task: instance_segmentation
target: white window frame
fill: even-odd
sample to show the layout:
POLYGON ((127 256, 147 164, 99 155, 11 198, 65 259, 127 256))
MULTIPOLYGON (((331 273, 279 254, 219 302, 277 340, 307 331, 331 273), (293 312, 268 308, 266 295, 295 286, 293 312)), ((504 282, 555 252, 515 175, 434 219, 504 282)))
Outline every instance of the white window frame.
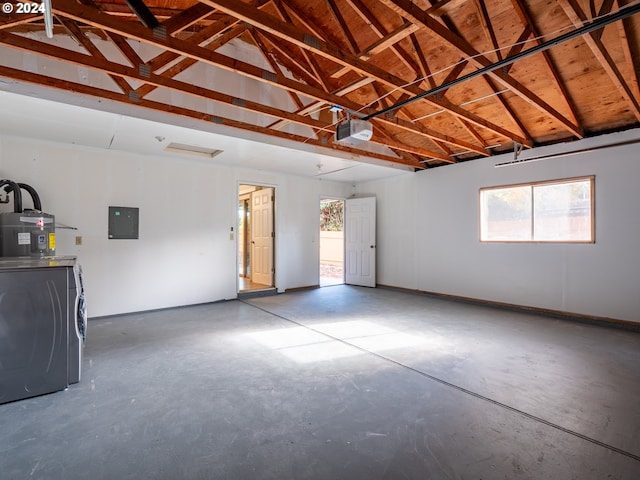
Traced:
POLYGON ((595 243, 595 176, 589 176, 577 177, 553 180, 485 187, 479 188, 478 203, 479 208, 478 217, 479 221, 478 230, 479 238, 481 243, 552 243, 575 244, 591 244, 595 243), (586 240, 570 240, 566 239, 553 240, 535 239, 534 227, 535 223, 535 219, 534 215, 535 209, 533 192, 536 187, 543 186, 575 183, 589 181, 590 195, 590 238, 586 240), (531 225, 530 232, 530 238, 526 239, 483 239, 484 212, 483 207, 483 192, 503 189, 516 188, 519 187, 530 187, 531 191, 531 212, 530 221, 531 225))

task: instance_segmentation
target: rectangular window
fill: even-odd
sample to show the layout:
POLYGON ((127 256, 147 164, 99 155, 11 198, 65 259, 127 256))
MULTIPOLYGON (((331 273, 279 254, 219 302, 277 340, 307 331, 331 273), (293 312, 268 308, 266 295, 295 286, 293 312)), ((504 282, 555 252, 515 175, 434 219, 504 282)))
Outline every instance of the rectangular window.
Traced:
POLYGON ((580 178, 507 186, 484 188, 480 189, 480 241, 485 242, 557 242, 594 243, 594 176, 580 178))

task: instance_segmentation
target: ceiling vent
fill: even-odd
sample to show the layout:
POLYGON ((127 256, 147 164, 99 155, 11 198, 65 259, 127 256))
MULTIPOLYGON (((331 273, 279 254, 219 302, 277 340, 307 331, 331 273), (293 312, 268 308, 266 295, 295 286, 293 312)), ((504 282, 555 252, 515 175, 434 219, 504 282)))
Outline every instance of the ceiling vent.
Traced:
POLYGON ((165 147, 164 151, 171 153, 175 153, 179 154, 197 156, 207 158, 213 158, 224 151, 210 148, 184 144, 176 143, 171 143, 165 147))

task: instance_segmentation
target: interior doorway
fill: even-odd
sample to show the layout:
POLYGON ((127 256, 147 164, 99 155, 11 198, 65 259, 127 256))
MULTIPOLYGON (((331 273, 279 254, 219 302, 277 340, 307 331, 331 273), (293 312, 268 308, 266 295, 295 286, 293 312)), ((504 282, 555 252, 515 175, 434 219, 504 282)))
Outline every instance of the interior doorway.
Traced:
POLYGON ((275 270, 274 266, 275 238, 274 218, 275 204, 275 188, 257 185, 240 184, 238 194, 237 256, 238 260, 238 293, 242 293, 275 290, 275 270))
POLYGON ((344 210, 345 204, 344 200, 327 198, 320 199, 320 240, 319 244, 320 256, 320 263, 319 267, 320 275, 319 283, 321 287, 326 286, 344 284, 344 210))

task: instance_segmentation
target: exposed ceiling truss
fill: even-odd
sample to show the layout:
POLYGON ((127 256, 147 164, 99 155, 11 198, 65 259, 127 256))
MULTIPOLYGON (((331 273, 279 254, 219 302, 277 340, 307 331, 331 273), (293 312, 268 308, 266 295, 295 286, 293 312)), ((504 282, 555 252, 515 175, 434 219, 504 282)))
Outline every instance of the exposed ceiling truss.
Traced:
POLYGON ((638 126, 640 119, 639 61, 640 55, 640 16, 635 14, 526 58, 476 76, 472 74, 598 19, 637 6, 638 1, 614 0, 499 0, 488 2, 473 0, 146 0, 53 0, 54 38, 45 37, 43 14, 16 10, 0 17, 0 54, 9 59, 0 63, 0 76, 13 81, 35 84, 147 109, 260 134, 264 138, 273 138, 345 152, 372 162, 391 162, 418 169, 475 159, 512 149, 515 143, 528 147, 638 126), (374 125, 373 148, 334 141, 336 123, 348 116, 370 117, 374 125), (433 89, 439 93, 406 102, 433 89))

